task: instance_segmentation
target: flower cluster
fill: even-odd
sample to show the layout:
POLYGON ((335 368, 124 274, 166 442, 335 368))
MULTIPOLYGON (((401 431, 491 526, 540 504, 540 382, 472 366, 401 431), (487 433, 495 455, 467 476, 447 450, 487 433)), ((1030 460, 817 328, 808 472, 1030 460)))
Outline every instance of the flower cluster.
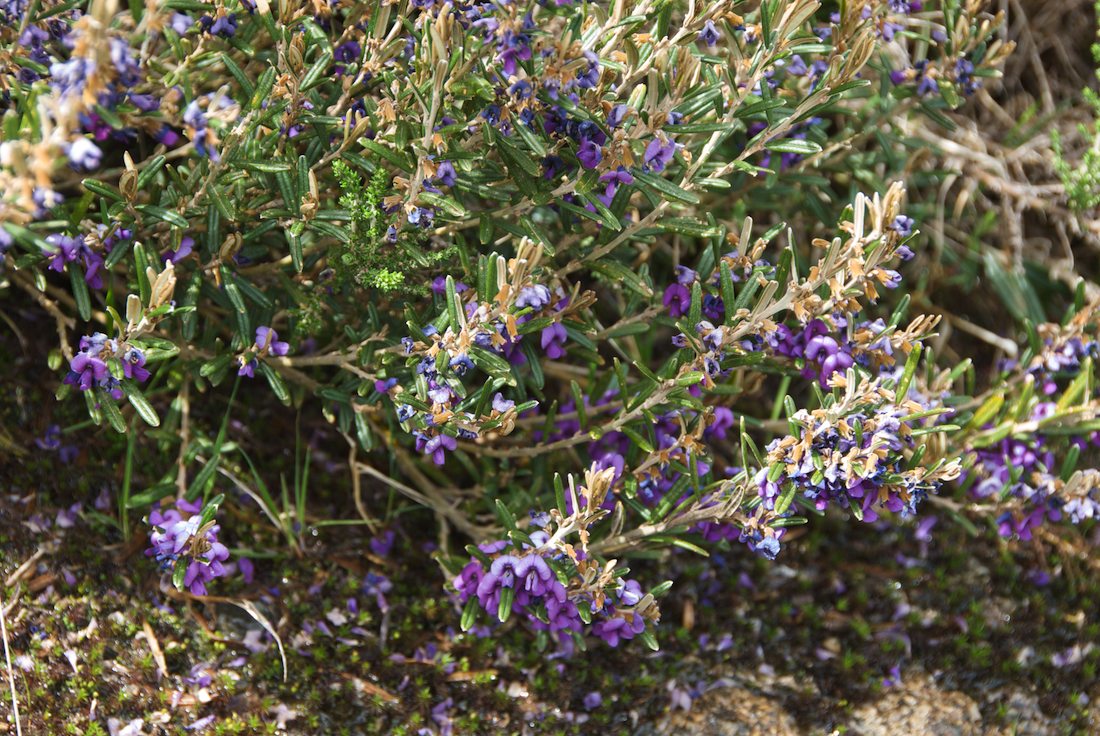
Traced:
POLYGON ((138 348, 98 332, 81 338, 78 351, 70 362, 69 372, 65 378, 65 383, 76 387, 83 392, 97 388, 102 390, 118 401, 124 397, 120 379, 124 377, 139 382, 145 381, 149 376, 149 372, 145 367, 145 354, 138 348))
POLYGON ((422 330, 423 341, 402 338, 403 352, 416 359, 409 363, 418 379, 415 400, 396 388, 398 379, 392 378, 375 384, 380 393, 391 392, 398 405, 398 419, 414 426, 417 450, 432 457, 437 466, 445 462, 446 452, 457 448, 457 438, 476 439, 485 430, 511 431, 517 414, 534 406, 532 402, 517 409, 515 402, 495 393, 487 413, 476 414, 460 408, 466 395, 461 379, 478 367, 496 377, 503 377, 513 368, 537 357, 524 337, 538 330, 540 346, 549 359, 563 358, 568 334, 560 320, 571 310, 583 306, 583 302, 552 294, 549 288, 532 280, 532 274, 542 256, 539 247, 525 247, 512 259, 496 258, 494 298, 482 302, 478 294, 461 282, 448 284, 445 278, 433 288, 447 302, 442 323, 430 325, 422 330))
MULTIPOLYGON (((976 453, 976 463, 971 471, 978 480, 971 486, 971 492, 976 499, 994 499, 1000 504, 1010 506, 996 518, 999 535, 1029 541, 1035 528, 1047 521, 1056 522, 1065 518, 1074 524, 1100 517, 1100 496, 1095 473, 1081 474, 1072 478, 1058 477, 1054 454, 1041 439, 1021 439, 1007 438, 992 446, 979 449, 976 453)), ((1100 446, 1100 442, 1093 440, 1092 446, 1100 446)))
POLYGON ((253 377, 261 359, 268 355, 279 357, 287 356, 291 348, 287 342, 279 340, 278 333, 273 329, 267 326, 258 326, 255 331, 254 343, 246 353, 238 357, 239 368, 238 375, 242 376, 253 377))
POLYGON ((798 427, 797 433, 774 440, 767 448, 767 467, 759 469, 755 478, 765 508, 782 515, 795 502, 823 511, 831 505, 850 509, 857 518, 869 522, 878 519, 880 509, 906 516, 914 515, 921 501, 944 483, 959 477, 961 469, 957 460, 927 467, 909 462, 915 445, 913 433, 920 417, 927 416, 927 410, 919 403, 910 399, 896 400, 894 392, 879 381, 854 381, 854 373, 849 373, 840 383, 846 387, 843 396, 817 410, 796 412, 789 420, 798 427))
POLYGON ((149 513, 148 522, 151 528, 149 536, 150 547, 146 551, 146 555, 155 559, 163 569, 173 571, 173 583, 181 590, 185 587, 194 595, 207 595, 206 585, 214 579, 228 574, 224 563, 229 557, 228 549, 218 539, 219 526, 212 520, 218 505, 218 499, 204 506, 200 501, 189 502, 181 499, 176 501, 173 508, 155 508, 149 513))
POLYGON ((612 481, 612 470, 592 470, 586 474, 586 485, 578 491, 572 489, 571 498, 577 509, 565 518, 558 511, 552 515, 557 521, 557 529, 552 535, 543 528, 528 534, 516 532, 521 541, 502 540, 470 547, 471 559, 452 582, 459 604, 464 607, 463 627, 469 629, 479 609, 504 622, 516 613, 534 630, 545 630, 551 634, 581 636, 587 629, 612 647, 643 634, 660 618, 652 596, 644 594, 639 583, 616 574, 614 561, 603 565, 591 559, 584 550, 588 526, 605 513, 599 509, 612 481), (581 535, 581 550, 564 541, 574 530, 581 535))

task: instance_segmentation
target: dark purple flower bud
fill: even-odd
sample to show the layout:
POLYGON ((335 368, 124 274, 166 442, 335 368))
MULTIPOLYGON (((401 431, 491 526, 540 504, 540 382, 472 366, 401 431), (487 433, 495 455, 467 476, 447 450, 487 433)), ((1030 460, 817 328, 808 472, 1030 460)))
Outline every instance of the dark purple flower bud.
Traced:
POLYGON ((350 63, 358 61, 362 52, 362 47, 356 40, 350 40, 341 44, 334 49, 333 55, 334 61, 345 63, 350 63))
POLYGON ((203 30, 211 35, 229 38, 235 35, 237 28, 236 14, 228 13, 214 19, 207 15, 202 16, 199 21, 203 30))

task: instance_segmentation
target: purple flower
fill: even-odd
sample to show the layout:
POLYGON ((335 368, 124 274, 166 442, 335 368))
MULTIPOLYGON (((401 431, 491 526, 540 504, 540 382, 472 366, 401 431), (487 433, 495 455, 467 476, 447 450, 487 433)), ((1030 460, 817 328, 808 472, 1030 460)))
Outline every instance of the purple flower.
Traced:
POLYGON ((603 156, 602 147, 591 140, 582 142, 578 151, 577 157, 582 166, 587 169, 595 169, 599 164, 603 156))
POLYGON ((671 316, 677 318, 687 314, 690 308, 691 300, 691 293, 687 287, 679 283, 668 285, 664 293, 663 300, 664 306, 668 309, 671 316))
POLYGON ((444 465, 446 458, 446 451, 453 451, 457 448, 457 443, 455 438, 445 434, 439 434, 426 441, 423 448, 424 453, 432 456, 433 462, 438 466, 444 465))
POLYGON ((146 555, 155 558, 165 569, 173 569, 186 564, 182 585, 195 595, 206 595, 208 582, 227 573, 224 563, 229 557, 228 549, 216 539, 220 527, 212 523, 202 524, 201 505, 198 501, 192 504, 182 499, 176 502, 176 508, 163 511, 157 508, 150 512, 148 520, 152 530, 149 536, 150 548, 146 550, 146 555), (187 519, 183 518, 183 513, 191 514, 187 519))
POLYGON ((677 146, 672 140, 663 140, 660 138, 654 138, 647 146, 643 157, 644 167, 647 171, 662 172, 673 159, 677 150, 677 146))
POLYGON ((90 140, 82 136, 76 139, 69 147, 68 154, 70 164, 76 171, 91 171, 99 167, 102 159, 102 151, 90 140))
POLYGON ((288 354, 290 347, 288 343, 278 340, 278 335, 276 331, 266 326, 258 326, 255 332, 255 348, 258 352, 262 352, 266 351, 275 356, 284 356, 288 354))
POLYGON ((456 181, 456 172, 453 165, 450 161, 444 161, 437 167, 435 179, 438 183, 449 187, 453 187, 456 181))
POLYGON ((143 382, 148 378, 150 374, 148 370, 144 368, 145 362, 145 357, 142 351, 132 346, 122 354, 121 358, 124 375, 139 382, 143 382))
POLYGON ((355 39, 344 42, 335 48, 333 54, 333 59, 338 62, 345 63, 351 63, 357 61, 361 55, 362 51, 361 45, 355 39))
POLYGON ((727 407, 714 407, 713 415, 713 419, 704 431, 705 436, 716 439, 725 440, 729 430, 735 426, 735 420, 733 411, 727 407))
POLYGON ((370 539, 369 545, 373 553, 378 556, 383 558, 388 557, 392 550, 395 539, 395 533, 391 528, 370 539))
POLYGON ((593 627, 593 633, 602 639, 610 646, 614 648, 622 641, 631 639, 645 630, 645 621, 641 616, 631 613, 630 620, 624 617, 613 617, 596 622, 593 627))
POLYGON ((930 515, 928 516, 923 516, 916 526, 914 538, 922 542, 927 542, 931 540, 931 529, 937 524, 938 520, 936 516, 930 515))
POLYGON ((254 581, 255 575, 255 565, 248 557, 241 557, 238 562, 238 568, 245 584, 251 585, 254 581))
POLYGON ((172 16, 170 22, 170 26, 174 32, 181 36, 185 35, 194 22, 191 17, 183 13, 175 12, 172 16))
POLYGON ((420 227, 422 229, 427 229, 432 227, 434 220, 434 212, 431 208, 425 207, 414 207, 407 215, 407 219, 409 224, 420 227))
POLYGON ((890 228, 896 232, 902 237, 907 237, 912 234, 914 222, 913 218, 903 215, 898 215, 894 220, 890 226, 890 228))
POLYGON ((549 305, 551 298, 551 294, 548 288, 542 285, 532 285, 521 289, 514 304, 518 308, 530 307, 534 311, 538 311, 549 305))
MULTIPOLYGON (((438 294, 446 294, 446 276, 438 276, 433 279, 431 286, 433 293, 438 294)), ((469 288, 466 284, 460 281, 455 281, 455 292, 460 294, 468 290, 469 288)))
POLYGON ((557 360, 564 356, 566 351, 563 347, 567 340, 567 333, 565 327, 560 323, 555 323, 543 329, 541 333, 541 346, 551 360, 557 360))
POLYGON ((786 72, 793 76, 804 76, 810 71, 805 62, 800 55, 795 54, 790 59, 786 67, 786 72))
POLYGON ((608 127, 613 129, 619 127, 624 121, 629 110, 628 106, 624 104, 618 104, 613 106, 607 118, 607 123, 608 127))
POLYGON ((203 30, 211 35, 227 38, 234 36, 237 29, 237 22, 235 13, 228 13, 214 19, 207 15, 202 16, 199 22, 203 30))
POLYGON ((449 366, 453 372, 459 376, 464 375, 475 367, 471 359, 466 355, 462 354, 454 357, 449 362, 449 366))
POLYGON ((698 34, 697 39, 712 48, 716 46, 721 37, 720 33, 712 20, 707 20, 704 25, 703 29, 698 34))
POLYGON ((827 386, 828 379, 835 373, 842 373, 854 364, 853 358, 838 343, 832 336, 818 336, 813 338, 806 344, 805 357, 820 364, 819 380, 822 386, 827 386))
POLYGON ((515 407, 515 402, 504 398, 502 394, 498 392, 494 396, 492 400, 492 409, 503 414, 515 407))

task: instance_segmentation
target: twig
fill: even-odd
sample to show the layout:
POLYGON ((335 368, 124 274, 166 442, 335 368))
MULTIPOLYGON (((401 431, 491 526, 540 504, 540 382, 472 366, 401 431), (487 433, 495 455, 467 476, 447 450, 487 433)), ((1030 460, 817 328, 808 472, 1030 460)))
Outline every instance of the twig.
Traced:
POLYGON ((167 664, 162 650, 156 637, 150 625, 147 620, 143 620, 143 634, 149 647, 153 657, 158 667, 158 680, 163 676, 168 674, 167 664))

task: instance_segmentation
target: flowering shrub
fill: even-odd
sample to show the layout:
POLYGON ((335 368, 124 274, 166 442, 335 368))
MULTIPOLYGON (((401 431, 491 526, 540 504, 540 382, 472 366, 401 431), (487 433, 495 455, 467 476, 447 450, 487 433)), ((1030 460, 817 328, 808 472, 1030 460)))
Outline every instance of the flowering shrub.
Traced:
MULTIPOLYGON (((988 513, 1000 535, 1027 539, 1042 523, 1093 519, 1100 511, 1097 473, 1075 467, 1100 437, 1094 367, 1100 302, 1082 286, 1052 323, 1018 319, 1016 358, 979 377, 968 356, 943 361, 932 350, 941 313, 909 315, 925 255, 918 227, 921 203, 905 204, 906 180, 922 184, 910 165, 906 126, 948 124, 943 112, 967 102, 1011 50, 994 33, 1002 21, 977 0, 857 0, 824 7, 815 0, 612 3, 417 0, 393 4, 169 0, 157 3, 3 2, 0 238, 5 284, 31 296, 56 324, 59 400, 85 400, 92 421, 137 438, 145 422, 177 446, 124 506, 147 514, 150 550, 180 588, 202 596, 228 568, 214 514, 246 450, 227 438, 230 416, 248 420, 236 392, 268 391, 281 403, 320 413, 349 439, 355 505, 371 524, 362 481, 399 491, 466 538, 465 551, 440 549, 464 629, 512 619, 550 635, 656 644, 657 602, 669 584, 646 591, 624 563, 653 549, 735 544, 771 560, 812 514, 841 513, 864 523, 913 518, 932 497, 954 515, 988 513), (189 419, 198 397, 230 408, 217 427, 189 419)), ((299 531, 262 486, 250 494, 293 546, 299 531)), ((1021 277, 993 263, 1000 284, 1021 277)))

